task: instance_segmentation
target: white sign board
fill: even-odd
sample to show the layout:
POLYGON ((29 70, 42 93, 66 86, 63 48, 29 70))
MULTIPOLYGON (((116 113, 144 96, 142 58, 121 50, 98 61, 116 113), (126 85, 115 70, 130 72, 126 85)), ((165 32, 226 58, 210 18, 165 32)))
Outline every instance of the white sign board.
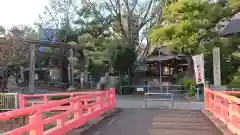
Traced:
POLYGON ((144 90, 144 88, 137 88, 137 92, 143 92, 144 90))
POLYGON ((203 84, 205 82, 204 71, 204 56, 205 55, 202 54, 198 55, 192 56, 194 64, 194 68, 196 80, 197 85, 198 84, 203 84))
POLYGON ((213 49, 213 69, 214 83, 215 86, 221 86, 221 74, 220 59, 220 49, 221 48, 217 47, 213 49))

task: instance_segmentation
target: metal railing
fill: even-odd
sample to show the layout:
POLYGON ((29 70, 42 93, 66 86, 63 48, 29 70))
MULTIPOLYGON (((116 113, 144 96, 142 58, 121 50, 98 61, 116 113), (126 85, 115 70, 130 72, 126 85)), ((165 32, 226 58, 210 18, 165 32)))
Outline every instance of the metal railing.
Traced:
POLYGON ((173 94, 171 93, 152 93, 146 92, 145 95, 144 99, 145 103, 145 107, 147 107, 147 101, 171 101, 172 105, 172 108, 174 108, 174 101, 173 94), (152 95, 164 95, 164 96, 168 95, 171 97, 169 98, 161 98, 163 97, 159 98, 148 98, 152 95))
POLYGON ((19 102, 18 93, 0 93, 0 110, 2 111, 11 110, 18 109, 19 105, 19 102))
POLYGON ((157 91, 155 92, 168 93, 178 92, 182 92, 184 93, 188 91, 186 90, 185 90, 183 85, 177 85, 171 84, 173 85, 151 85, 148 87, 148 91, 150 92, 154 92, 157 91))
POLYGON ((135 88, 136 90, 136 92, 142 92, 140 91, 144 92, 159 93, 159 92, 164 93, 180 92, 185 93, 188 91, 186 90, 185 90, 183 85, 173 85, 175 84, 169 85, 152 85, 148 84, 150 85, 124 85, 120 86, 120 92, 121 96, 123 93, 123 89, 126 88, 135 88), (147 91, 144 91, 144 89, 147 89, 147 91))
MULTIPOLYGON (((124 89, 131 88, 135 90, 131 90, 135 92, 152 93, 171 93, 176 100, 183 100, 187 98, 187 100, 189 100, 188 95, 188 91, 189 90, 185 89, 184 85, 180 85, 172 84, 170 85, 126 85, 120 86, 120 90, 119 91, 120 95, 123 95, 124 93, 124 89)), ((203 99, 203 90, 202 92, 200 88, 197 88, 195 93, 195 97, 197 101, 202 101, 203 99)))

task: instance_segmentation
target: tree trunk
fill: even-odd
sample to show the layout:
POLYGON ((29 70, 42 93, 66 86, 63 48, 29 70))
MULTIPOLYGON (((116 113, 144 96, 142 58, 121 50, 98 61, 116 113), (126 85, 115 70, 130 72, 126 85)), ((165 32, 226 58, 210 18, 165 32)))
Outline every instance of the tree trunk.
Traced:
POLYGON ((190 79, 194 78, 194 67, 193 63, 194 65, 193 60, 191 55, 189 55, 187 56, 188 66, 187 77, 192 78, 190 79))
POLYGON ((130 69, 129 67, 128 75, 129 73, 129 84, 132 85, 133 85, 134 81, 133 80, 134 75, 133 71, 135 71, 131 68, 133 68, 133 65, 130 69))

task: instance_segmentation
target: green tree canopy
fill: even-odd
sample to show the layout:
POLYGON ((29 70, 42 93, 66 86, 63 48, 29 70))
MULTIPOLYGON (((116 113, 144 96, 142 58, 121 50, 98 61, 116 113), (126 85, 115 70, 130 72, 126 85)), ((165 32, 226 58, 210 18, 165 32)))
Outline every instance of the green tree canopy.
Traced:
POLYGON ((234 10, 235 12, 239 12, 240 10, 240 1, 238 0, 228 0, 228 6, 234 10))
POLYGON ((204 46, 200 46, 202 45, 211 40, 212 40, 218 36, 216 32, 214 32, 214 28, 217 22, 221 20, 225 16, 229 14, 228 10, 224 9, 220 5, 203 0, 194 0, 196 1, 188 0, 183 0, 179 1, 173 2, 164 8, 164 13, 162 23, 161 25, 154 28, 150 36, 152 43, 157 43, 163 45, 168 45, 172 50, 176 51, 181 52, 188 55, 199 53, 204 51, 204 46))
POLYGON ((190 63, 192 61, 191 56, 192 55, 200 53, 205 53, 205 59, 207 63, 206 74, 209 79, 212 80, 212 49, 215 47, 221 47, 222 67, 222 73, 223 82, 226 83, 229 81, 228 78, 232 73, 236 71, 236 59, 231 55, 237 48, 239 44, 239 36, 219 37, 219 36, 215 28, 217 23, 222 19, 226 17, 231 17, 232 13, 232 9, 228 7, 223 7, 222 4, 209 2, 204 0, 176 0, 168 3, 163 12, 163 18, 161 24, 152 29, 150 36, 152 43, 162 45, 166 45, 173 51, 184 53, 185 55, 189 56, 189 71, 191 72, 191 67, 192 63, 190 63))

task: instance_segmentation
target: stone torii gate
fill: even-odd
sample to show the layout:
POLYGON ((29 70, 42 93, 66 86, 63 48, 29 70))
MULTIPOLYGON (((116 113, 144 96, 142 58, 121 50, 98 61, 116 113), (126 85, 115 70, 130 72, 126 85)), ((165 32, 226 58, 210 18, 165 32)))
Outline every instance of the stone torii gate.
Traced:
POLYGON ((68 67, 68 80, 70 84, 70 88, 74 86, 74 63, 74 59, 76 55, 76 51, 77 49, 81 49, 80 45, 74 45, 66 43, 60 42, 56 42, 52 43, 48 42, 44 42, 36 40, 29 40, 25 41, 29 44, 30 51, 29 64, 29 91, 30 93, 34 93, 35 91, 35 70, 36 56, 43 56, 48 57, 55 58, 60 62, 61 74, 61 80, 62 82, 64 77, 63 74, 63 66, 64 66, 61 59, 67 55, 64 53, 67 53, 68 57, 69 65, 67 65, 68 67), (41 47, 51 47, 51 52, 42 52, 38 49, 41 47))

